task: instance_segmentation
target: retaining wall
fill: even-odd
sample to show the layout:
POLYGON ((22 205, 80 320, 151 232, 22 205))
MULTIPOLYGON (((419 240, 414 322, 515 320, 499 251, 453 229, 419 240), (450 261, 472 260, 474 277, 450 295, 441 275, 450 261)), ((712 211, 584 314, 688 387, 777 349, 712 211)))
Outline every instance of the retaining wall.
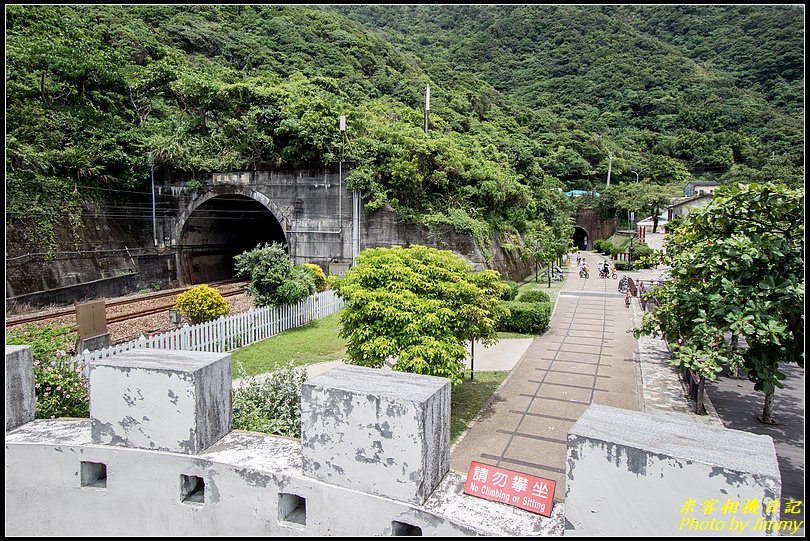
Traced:
MULTIPOLYGON (((563 505, 557 505, 551 518, 463 494, 464 477, 446 471, 449 460, 449 381, 443 378, 400 374, 356 367, 334 371, 308 381, 302 407, 303 441, 230 429, 230 355, 164 351, 138 351, 90 363, 90 419, 57 419, 28 421, 6 433, 5 488, 5 535, 331 535, 354 536, 387 535, 538 535, 562 533, 563 505), (329 464, 330 475, 318 471, 329 464)), ((31 361, 8 350, 6 356, 25 366, 31 361)))

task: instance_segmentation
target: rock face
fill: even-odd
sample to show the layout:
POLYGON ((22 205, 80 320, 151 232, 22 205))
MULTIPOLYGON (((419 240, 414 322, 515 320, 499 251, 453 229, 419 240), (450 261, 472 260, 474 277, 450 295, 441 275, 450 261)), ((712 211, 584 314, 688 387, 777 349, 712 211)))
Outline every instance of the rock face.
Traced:
POLYGON ((451 382, 447 379, 344 365, 306 382, 302 392, 302 446, 304 474, 328 483, 410 503, 422 504, 449 470, 449 419, 451 382))

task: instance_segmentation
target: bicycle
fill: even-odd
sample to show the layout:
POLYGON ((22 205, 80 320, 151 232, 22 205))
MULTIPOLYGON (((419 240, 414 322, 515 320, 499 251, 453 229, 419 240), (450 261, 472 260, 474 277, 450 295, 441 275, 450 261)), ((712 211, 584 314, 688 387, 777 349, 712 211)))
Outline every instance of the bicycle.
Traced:
POLYGON ((586 280, 589 276, 589 273, 587 269, 580 269, 579 276, 582 278, 586 278, 586 280))
POLYGON ((631 299, 631 295, 629 285, 629 277, 624 275, 618 285, 618 291, 624 293, 625 293, 625 303, 626 307, 630 308, 631 299))

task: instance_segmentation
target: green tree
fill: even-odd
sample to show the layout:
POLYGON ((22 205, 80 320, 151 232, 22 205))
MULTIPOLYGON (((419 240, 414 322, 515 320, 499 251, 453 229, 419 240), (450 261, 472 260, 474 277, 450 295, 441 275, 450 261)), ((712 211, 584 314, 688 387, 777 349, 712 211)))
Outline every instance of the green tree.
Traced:
POLYGON ((657 231, 659 217, 662 211, 672 204, 673 198, 682 193, 682 186, 678 184, 659 185, 645 182, 632 182, 616 186, 616 204, 617 208, 634 212, 639 220, 644 218, 640 214, 649 214, 653 219, 653 233, 657 231))
MULTIPOLYGON (((536 224, 527 234, 524 243, 524 249, 538 262, 546 263, 547 269, 548 287, 551 287, 551 280, 554 264, 559 261, 561 257, 572 250, 573 228, 570 218, 559 217, 551 226, 543 223, 536 224)), ((534 279, 537 281, 537 271, 534 279)))
POLYGON ((673 364, 693 370, 701 376, 714 379, 724 366, 745 368, 756 389, 766 394, 762 422, 770 422, 774 389, 785 387, 781 382, 786 376, 779 370, 780 364, 794 362, 804 367, 804 330, 803 190, 769 183, 720 187, 709 205, 702 209, 696 209, 682 221, 670 225, 672 229, 667 246, 667 257, 672 267, 670 280, 655 290, 655 296, 663 304, 653 312, 645 314, 643 324, 634 334, 660 334, 673 344, 673 364), (748 348, 739 347, 742 338, 748 348))
POLYGON ((489 270, 475 272, 463 259, 449 251, 415 245, 408 248, 396 247, 364 250, 357 258, 357 265, 349 269, 343 279, 333 276, 329 278, 331 287, 346 301, 346 307, 341 313, 341 336, 347 339, 347 354, 352 364, 380 368, 388 358, 396 358, 395 370, 449 378, 455 384, 461 383, 466 355, 465 341, 475 337, 486 345, 496 342, 496 323, 506 312, 499 301, 507 286, 499 281, 499 273, 489 270))

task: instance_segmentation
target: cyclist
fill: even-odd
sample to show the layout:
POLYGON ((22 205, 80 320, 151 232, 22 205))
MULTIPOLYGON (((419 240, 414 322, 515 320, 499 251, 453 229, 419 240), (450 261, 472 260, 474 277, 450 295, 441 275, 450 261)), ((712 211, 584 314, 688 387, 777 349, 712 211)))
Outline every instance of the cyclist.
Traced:
POLYGON ((605 259, 604 261, 599 263, 599 274, 600 278, 607 278, 609 274, 609 265, 608 263, 605 259))
POLYGON ((580 265, 580 277, 584 277, 586 278, 588 277, 589 271, 587 263, 584 258, 583 258, 580 265))

